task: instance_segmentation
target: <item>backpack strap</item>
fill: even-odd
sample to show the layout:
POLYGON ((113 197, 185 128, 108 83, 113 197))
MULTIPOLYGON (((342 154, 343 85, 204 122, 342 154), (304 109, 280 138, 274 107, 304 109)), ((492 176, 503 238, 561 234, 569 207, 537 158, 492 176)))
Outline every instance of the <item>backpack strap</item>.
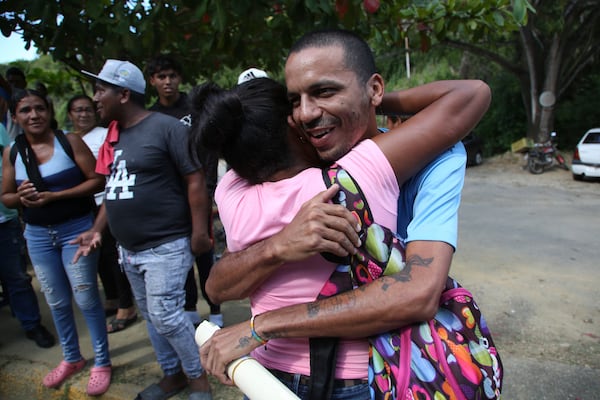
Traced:
POLYGON ((12 165, 14 166, 15 163, 18 150, 16 145, 14 145, 11 147, 10 154, 10 160, 12 165))
POLYGON ((56 129, 58 130, 54 130, 54 132, 55 136, 61 145, 66 154, 68 155, 71 160, 75 162, 74 153, 70 143, 63 131, 56 129))
POLYGON ((390 267, 389 273, 396 269, 398 262, 403 262, 405 255, 405 241, 388 228, 380 225, 375 222, 367 200, 359 185, 349 173, 341 167, 334 165, 323 171, 323 177, 327 188, 336 182, 340 188, 339 192, 332 198, 332 202, 345 206, 356 218, 360 223, 361 230, 358 234, 363 244, 356 255, 347 258, 346 264, 350 265, 355 285, 360 285, 371 281, 381 276, 386 269, 390 267))
POLYGON ((344 206, 353 213, 360 221, 363 226, 363 230, 373 223, 373 217, 365 196, 359 185, 349 173, 341 167, 335 164, 327 169, 322 170, 323 179, 328 188, 332 185, 336 183, 340 186, 340 191, 336 194, 332 200, 333 202, 344 206))
POLYGON ((48 191, 39 170, 38 165, 37 158, 29 142, 24 134, 19 134, 15 139, 15 146, 17 149, 25 166, 27 175, 29 179, 34 185, 39 192, 48 191))
MULTIPOLYGON (((20 154, 26 169, 27 174, 29 178, 34 184, 38 191, 46 191, 47 188, 40 173, 37 158, 27 139, 25 134, 20 134, 15 137, 14 145, 11 149, 10 156, 10 160, 13 166, 16 160, 17 152, 20 154)), ((63 149, 70 159, 75 162, 73 150, 65 134, 60 130, 55 130, 54 132, 55 136, 63 149)))
MULTIPOLYGON (((344 206, 355 215, 361 224, 362 229, 359 235, 361 239, 364 237, 366 229, 373 221, 372 215, 369 206, 363 193, 360 187, 350 174, 341 167, 335 163, 329 167, 322 169, 322 173, 323 179, 327 188, 336 183, 341 187, 338 193, 332 198, 332 202, 344 206)), ((328 261, 338 264, 351 265, 351 260, 350 255, 344 257, 329 253, 324 252, 320 254, 328 261)))
MULTIPOLYGON (((66 136, 62 130, 54 130, 55 135, 57 139, 61 145, 66 154, 68 155, 71 160, 75 161, 74 153, 69 141, 66 136)), ((12 146, 10 153, 10 157, 11 165, 15 163, 18 150, 17 146, 12 146)), ((16 139, 15 142, 16 144, 16 139)))

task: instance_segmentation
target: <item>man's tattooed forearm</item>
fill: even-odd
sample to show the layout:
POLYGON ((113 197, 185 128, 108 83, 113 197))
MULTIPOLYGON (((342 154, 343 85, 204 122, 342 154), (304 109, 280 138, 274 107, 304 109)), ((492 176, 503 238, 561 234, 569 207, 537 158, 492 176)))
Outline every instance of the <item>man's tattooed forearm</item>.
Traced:
MULTIPOLYGON (((356 296, 354 290, 350 290, 324 300, 328 302, 327 309, 334 312, 341 311, 354 307, 356 300, 356 296)), ((315 302, 307 303, 307 309, 308 317, 311 318, 317 317, 319 314, 321 309, 319 300, 315 302)))
MULTIPOLYGON (((434 259, 433 257, 429 258, 423 258, 418 255, 412 255, 406 260, 404 268, 399 272, 391 276, 394 278, 396 282, 407 282, 411 280, 411 274, 413 267, 417 266, 428 267, 430 266, 434 259)), ((385 290, 390 286, 387 284, 382 285, 382 290, 385 290)))

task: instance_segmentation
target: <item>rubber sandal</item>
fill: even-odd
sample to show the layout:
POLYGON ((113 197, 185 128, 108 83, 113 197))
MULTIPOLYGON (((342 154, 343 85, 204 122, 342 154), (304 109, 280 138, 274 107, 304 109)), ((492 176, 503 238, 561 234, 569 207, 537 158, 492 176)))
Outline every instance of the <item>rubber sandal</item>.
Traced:
POLYGON ((107 391, 109 387, 111 382, 112 368, 111 366, 105 366, 101 367, 93 367, 91 370, 86 392, 91 396, 98 396, 103 394, 107 391))
POLYGON ((81 359, 80 361, 74 363, 70 363, 63 360, 59 365, 45 376, 43 380, 43 385, 49 388, 55 388, 59 386, 68 378, 74 374, 82 370, 86 363, 85 359, 81 359))
POLYGON ((169 392, 164 392, 158 384, 154 383, 149 386, 142 391, 136 396, 135 400, 165 400, 169 398, 174 396, 186 387, 177 388, 169 392))
POLYGON ((133 317, 124 319, 119 319, 115 318, 110 321, 107 327, 107 333, 113 333, 121 331, 125 329, 132 324, 136 322, 138 317, 136 313, 133 317))

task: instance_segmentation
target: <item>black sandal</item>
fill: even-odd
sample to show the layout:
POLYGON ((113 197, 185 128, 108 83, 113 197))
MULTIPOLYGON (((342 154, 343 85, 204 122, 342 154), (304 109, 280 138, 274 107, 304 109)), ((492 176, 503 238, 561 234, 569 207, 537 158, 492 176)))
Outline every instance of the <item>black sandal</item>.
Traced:
POLYGON ((125 329, 132 324, 136 322, 138 317, 136 313, 133 317, 124 319, 119 319, 115 318, 110 321, 107 327, 107 333, 113 333, 124 330, 125 329))

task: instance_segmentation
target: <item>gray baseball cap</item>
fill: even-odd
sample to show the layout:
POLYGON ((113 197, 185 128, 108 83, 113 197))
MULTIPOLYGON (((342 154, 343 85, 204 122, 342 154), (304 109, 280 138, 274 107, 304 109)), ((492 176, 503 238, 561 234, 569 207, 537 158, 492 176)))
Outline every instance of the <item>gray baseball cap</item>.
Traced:
POLYGON ((131 90, 140 94, 145 94, 146 83, 142 71, 136 66, 130 62, 121 60, 112 59, 108 59, 105 63, 98 75, 93 74, 87 71, 81 71, 83 74, 111 84, 131 90))

